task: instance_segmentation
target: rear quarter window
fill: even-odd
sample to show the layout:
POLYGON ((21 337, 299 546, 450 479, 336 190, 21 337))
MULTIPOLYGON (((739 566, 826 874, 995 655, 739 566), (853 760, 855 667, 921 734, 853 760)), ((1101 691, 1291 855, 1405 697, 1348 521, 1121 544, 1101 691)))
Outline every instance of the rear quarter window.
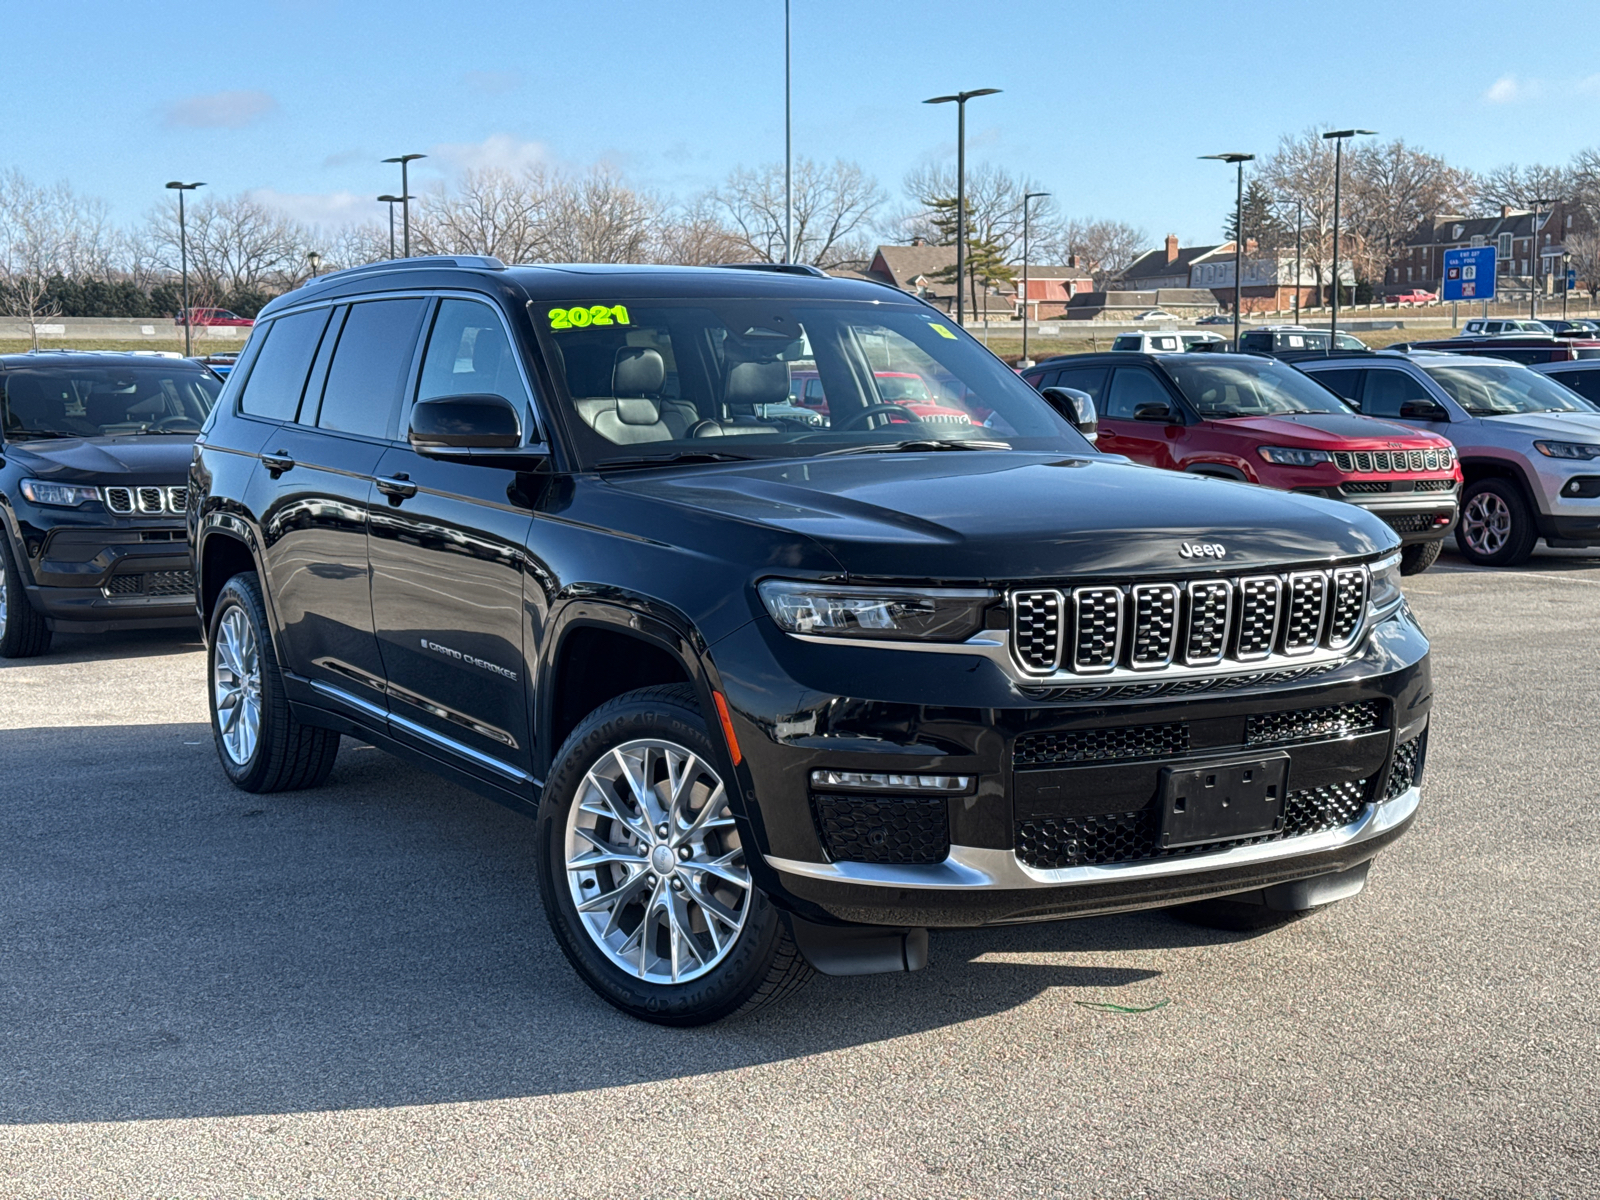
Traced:
POLYGON ((312 362, 329 317, 328 308, 280 316, 264 330, 265 343, 248 375, 239 403, 240 412, 273 420, 293 421, 296 417, 312 362))
POLYGON ((329 370, 317 421, 318 427, 374 437, 386 437, 411 364, 421 318, 428 302, 420 298, 367 301, 353 305, 345 321, 329 370))

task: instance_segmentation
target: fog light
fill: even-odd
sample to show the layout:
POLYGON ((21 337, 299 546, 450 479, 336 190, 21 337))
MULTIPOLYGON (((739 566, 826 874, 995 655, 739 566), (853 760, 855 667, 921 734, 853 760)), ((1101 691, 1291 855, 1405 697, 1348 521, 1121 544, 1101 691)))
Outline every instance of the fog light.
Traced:
POLYGON ((969 790, 974 777, 963 775, 931 774, 927 775, 829 770, 815 770, 810 774, 813 788, 883 792, 958 793, 969 790))
POLYGON ((1449 516, 1444 515, 1440 515, 1435 517, 1433 522, 1435 527, 1444 526, 1449 524, 1451 519, 1449 516))

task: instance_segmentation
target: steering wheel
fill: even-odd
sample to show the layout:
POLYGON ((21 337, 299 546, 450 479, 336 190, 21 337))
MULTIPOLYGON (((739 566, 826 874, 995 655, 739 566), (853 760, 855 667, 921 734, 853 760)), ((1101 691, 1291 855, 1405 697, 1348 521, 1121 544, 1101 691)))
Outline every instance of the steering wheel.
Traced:
POLYGON ((842 431, 851 430, 874 416, 885 414, 898 414, 910 422, 918 422, 919 418, 913 412, 901 405, 886 403, 870 404, 837 428, 842 431))
POLYGON ((155 423, 151 430, 160 433, 198 433, 200 429, 200 423, 188 416, 182 415, 174 415, 163 419, 155 423))

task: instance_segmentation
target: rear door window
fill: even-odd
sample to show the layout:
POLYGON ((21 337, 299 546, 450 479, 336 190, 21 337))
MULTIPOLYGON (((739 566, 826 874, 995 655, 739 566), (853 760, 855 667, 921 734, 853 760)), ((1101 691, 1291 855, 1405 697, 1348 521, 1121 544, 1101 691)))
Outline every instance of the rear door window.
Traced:
POLYGON ((1357 400, 1362 371, 1346 369, 1310 372, 1312 378, 1326 386, 1342 397, 1353 403, 1357 400))
POLYGON ((285 315, 274 320, 264 334, 266 340, 251 370, 239 403, 241 412, 277 421, 295 421, 310 368, 329 316, 328 308, 285 315))
POLYGON ((1152 372, 1144 368, 1124 367, 1115 371, 1102 415, 1105 419, 1133 421, 1139 406, 1149 404, 1159 404, 1174 407, 1169 394, 1152 372))
POLYGON ((1102 399, 1107 373, 1105 368, 1094 367, 1062 368, 1051 386, 1055 386, 1075 389, 1087 393, 1094 401, 1098 411, 1102 408, 1102 399))
POLYGON ((1400 418, 1401 406, 1408 401, 1419 401, 1431 404, 1436 403, 1423 385, 1404 371, 1395 369, 1372 369, 1368 371, 1360 402, 1360 410, 1364 415, 1383 418, 1400 418))
POLYGON ((1600 402, 1600 368, 1592 370, 1562 372, 1553 374, 1549 377, 1576 391, 1591 401, 1600 402))
POLYGON ((387 437, 412 360, 418 330, 427 302, 422 297, 361 302, 352 306, 334 351, 316 422, 318 427, 374 437, 387 437))

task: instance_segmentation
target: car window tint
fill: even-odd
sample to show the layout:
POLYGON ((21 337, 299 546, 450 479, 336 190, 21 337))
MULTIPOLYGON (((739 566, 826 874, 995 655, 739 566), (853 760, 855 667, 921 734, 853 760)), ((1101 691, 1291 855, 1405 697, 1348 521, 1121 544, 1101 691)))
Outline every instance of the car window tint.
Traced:
POLYGON ((1549 377, 1576 391, 1581 395, 1592 401, 1600 401, 1600 369, 1592 370, 1562 372, 1550 375, 1549 377))
POLYGON ((1041 390, 1047 387, 1056 386, 1056 382, 1061 372, 1053 370, 1031 374, 1025 377, 1030 384, 1037 389, 1041 390))
POLYGON ((1356 398, 1362 372, 1358 370, 1346 370, 1310 371, 1312 378, 1326 386, 1340 396, 1353 402, 1356 398))
POLYGON ((1097 410, 1102 409, 1102 399, 1107 373, 1106 368, 1081 367, 1062 369, 1051 386, 1056 386, 1070 388, 1085 392, 1094 400, 1097 410))
POLYGON ((1142 346, 1142 336, 1137 334, 1125 334, 1115 337, 1111 349, 1115 351, 1139 351, 1142 346))
POLYGON ((298 410, 309 370, 329 315, 327 308, 281 316, 272 322, 263 335, 266 340, 249 374, 240 402, 241 412, 276 420, 293 421, 298 410))
POLYGON ((1408 401, 1435 403, 1424 386, 1404 371, 1389 369, 1373 369, 1368 371, 1360 406, 1362 414, 1375 417, 1399 418, 1401 406, 1408 401))
POLYGON ((1170 395, 1151 372, 1143 368, 1123 367, 1114 372, 1103 415, 1106 419, 1133 420, 1138 407, 1145 404, 1159 404, 1171 406, 1170 395))
POLYGON ((427 301, 417 298, 362 302, 351 306, 330 366, 317 421, 318 427, 378 437, 385 437, 410 365, 418 326, 427 301))
POLYGON ((488 394, 500 396, 512 402, 526 416, 531 410, 531 400, 518 367, 517 357, 496 311, 484 303, 446 298, 441 303, 431 331, 422 366, 416 400, 420 401, 447 396, 488 394))

